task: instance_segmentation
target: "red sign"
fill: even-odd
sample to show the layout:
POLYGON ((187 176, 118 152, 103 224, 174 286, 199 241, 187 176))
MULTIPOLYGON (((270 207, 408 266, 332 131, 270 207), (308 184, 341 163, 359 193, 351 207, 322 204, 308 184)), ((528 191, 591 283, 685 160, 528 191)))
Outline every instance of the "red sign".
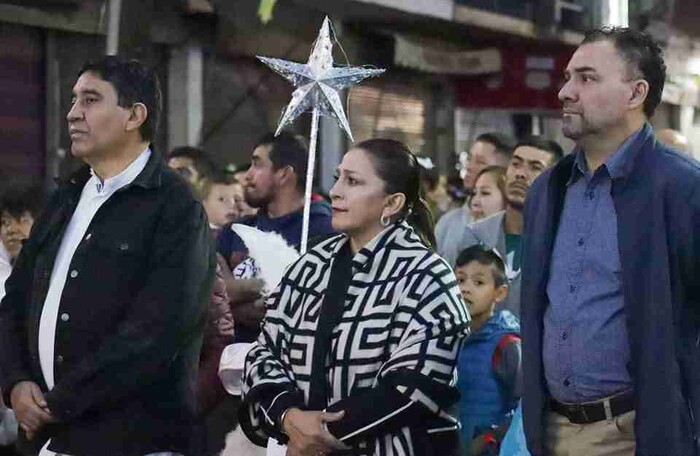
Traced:
POLYGON ((502 56, 502 71, 493 74, 458 78, 454 79, 457 105, 466 108, 519 109, 546 109, 557 110, 561 107, 557 94, 563 82, 563 73, 573 53, 574 49, 542 50, 530 47, 509 47, 500 49, 502 56))

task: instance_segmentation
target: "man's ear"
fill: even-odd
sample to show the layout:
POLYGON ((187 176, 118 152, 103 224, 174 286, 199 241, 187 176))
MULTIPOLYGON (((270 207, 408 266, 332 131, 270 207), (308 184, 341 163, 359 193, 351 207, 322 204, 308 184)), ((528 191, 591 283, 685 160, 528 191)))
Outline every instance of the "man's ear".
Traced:
POLYGON ((146 120, 148 115, 148 111, 146 106, 142 103, 136 103, 131 106, 128 119, 125 127, 127 131, 131 131, 140 129, 140 128, 146 120))
POLYGON ((294 186, 296 186, 297 178, 293 166, 283 166, 275 172, 278 173, 280 185, 283 186, 289 183, 294 186))
POLYGON ((632 90, 629 101, 629 105, 630 109, 635 109, 643 105, 649 93, 649 84, 645 79, 635 80, 632 90))

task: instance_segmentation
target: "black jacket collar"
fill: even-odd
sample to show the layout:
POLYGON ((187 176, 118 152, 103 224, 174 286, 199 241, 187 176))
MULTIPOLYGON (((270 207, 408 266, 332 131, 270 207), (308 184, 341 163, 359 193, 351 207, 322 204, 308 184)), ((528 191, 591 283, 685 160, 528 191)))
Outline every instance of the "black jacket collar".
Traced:
MULTIPOLYGON (((132 183, 123 188, 131 186, 138 186, 147 189, 156 188, 160 187, 162 174, 165 165, 161 154, 151 149, 151 155, 148 160, 145 167, 132 183)), ((89 165, 83 165, 66 179, 57 178, 56 181, 60 187, 75 189, 82 189, 91 177, 91 169, 89 165)))

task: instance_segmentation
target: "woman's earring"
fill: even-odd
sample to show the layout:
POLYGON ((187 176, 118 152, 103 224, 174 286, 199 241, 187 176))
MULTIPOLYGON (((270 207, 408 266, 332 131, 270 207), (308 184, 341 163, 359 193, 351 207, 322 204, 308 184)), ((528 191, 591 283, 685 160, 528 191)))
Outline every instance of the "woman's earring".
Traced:
POLYGON ((391 220, 389 216, 382 215, 380 218, 380 222, 383 227, 387 227, 391 224, 391 220))

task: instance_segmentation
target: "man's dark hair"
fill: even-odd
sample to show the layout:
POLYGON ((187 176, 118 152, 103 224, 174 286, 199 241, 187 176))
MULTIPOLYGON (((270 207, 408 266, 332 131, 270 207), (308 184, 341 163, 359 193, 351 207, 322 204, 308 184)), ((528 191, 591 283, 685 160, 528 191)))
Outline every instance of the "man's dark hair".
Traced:
POLYGON ((308 147, 305 140, 301 137, 286 131, 282 131, 277 137, 274 133, 268 133, 262 136, 257 142, 254 149, 261 146, 271 146, 269 157, 275 171, 287 166, 292 168, 297 178, 297 188, 300 192, 304 192, 306 180, 308 153, 308 147))
POLYGON ((482 142, 490 144, 494 146, 496 152, 509 160, 511 157, 514 149, 515 143, 514 139, 507 135, 497 132, 490 132, 479 135, 474 142, 482 142))
POLYGON ((200 179, 209 179, 217 172, 218 168, 216 164, 208 154, 203 150, 199 148, 188 146, 183 146, 179 147, 176 147, 167 154, 166 161, 175 158, 186 158, 191 160, 195 169, 199 175, 200 179))
POLYGON ((563 156, 563 149, 557 142, 540 136, 530 136, 518 142, 514 149, 517 149, 518 147, 527 146, 548 152, 552 155, 552 164, 554 164, 560 160, 563 156))
POLYGON ((636 79, 641 78, 647 81, 649 85, 649 92, 644 103, 644 112, 647 117, 651 118, 660 102, 666 78, 666 66, 664 62, 662 48, 647 34, 630 28, 609 26, 588 31, 585 35, 582 44, 604 41, 612 42, 620 55, 627 64, 631 73, 630 77, 636 79))
POLYGON ((137 103, 145 104, 147 111, 147 118, 141 126, 140 131, 143 140, 152 141, 158 129, 162 108, 162 94, 158 78, 154 71, 137 60, 130 60, 115 56, 107 56, 97 60, 86 63, 79 72, 78 77, 87 72, 94 73, 104 80, 112 84, 118 96, 118 106, 128 108, 137 103))
POLYGON ((20 218, 25 212, 29 212, 36 219, 43 209, 45 201, 45 194, 42 186, 38 183, 24 183, 14 182, 5 187, 0 197, 0 214, 6 213, 15 218, 20 218))
POLYGON ((482 265, 491 267, 494 281, 496 288, 507 283, 507 277, 504 262, 500 255, 494 249, 482 244, 477 244, 461 251, 458 256, 456 262, 456 267, 463 267, 472 262, 476 262, 482 265))

